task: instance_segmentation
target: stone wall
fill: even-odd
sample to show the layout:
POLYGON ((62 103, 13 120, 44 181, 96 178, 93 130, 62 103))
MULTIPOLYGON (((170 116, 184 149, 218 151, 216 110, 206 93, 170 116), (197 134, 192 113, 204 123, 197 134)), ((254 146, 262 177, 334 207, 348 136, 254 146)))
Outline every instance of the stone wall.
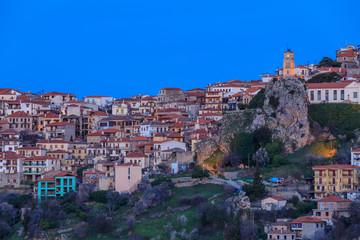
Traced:
POLYGON ((310 191, 310 185, 308 184, 290 184, 292 185, 281 186, 275 187, 277 188, 271 187, 266 187, 266 189, 268 192, 270 196, 278 196, 286 199, 290 199, 291 197, 295 195, 295 196, 299 197, 299 199, 303 198, 300 193, 301 192, 302 192, 306 193, 310 191))
POLYGON ((184 165, 188 163, 193 162, 194 160, 195 155, 194 152, 190 151, 185 151, 187 152, 177 152, 176 155, 176 162, 177 160, 179 165, 184 165))

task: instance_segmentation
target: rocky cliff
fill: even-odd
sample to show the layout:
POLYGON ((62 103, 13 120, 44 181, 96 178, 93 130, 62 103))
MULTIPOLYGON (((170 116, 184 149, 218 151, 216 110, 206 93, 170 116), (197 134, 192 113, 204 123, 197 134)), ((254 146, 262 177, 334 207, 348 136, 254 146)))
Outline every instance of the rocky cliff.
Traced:
POLYGON ((286 152, 290 153, 297 150, 314 141, 314 137, 310 134, 310 125, 308 119, 308 99, 305 86, 302 80, 295 78, 287 78, 283 79, 274 79, 268 83, 265 89, 265 97, 263 109, 257 109, 255 117, 249 130, 253 130, 265 126, 271 129, 273 133, 273 138, 279 138, 284 142, 285 150, 286 152))
POLYGON ((275 79, 269 82, 265 89, 265 98, 263 107, 255 110, 247 110, 240 112, 228 113, 224 115, 221 128, 218 136, 214 139, 205 141, 200 143, 197 148, 197 159, 203 160, 210 156, 217 148, 226 153, 230 151, 230 143, 235 133, 242 131, 251 132, 261 127, 265 126, 272 130, 273 135, 273 139, 280 138, 284 143, 285 151, 289 153, 293 152, 314 141, 314 137, 310 134, 310 125, 308 119, 308 99, 304 82, 296 78, 287 78, 285 79, 275 79))

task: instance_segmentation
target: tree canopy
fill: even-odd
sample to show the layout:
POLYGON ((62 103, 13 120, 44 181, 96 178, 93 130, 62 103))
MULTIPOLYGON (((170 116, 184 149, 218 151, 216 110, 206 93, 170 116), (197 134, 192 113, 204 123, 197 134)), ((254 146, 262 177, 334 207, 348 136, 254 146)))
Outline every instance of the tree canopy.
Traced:
POLYGON ((330 73, 325 73, 319 74, 313 77, 306 82, 309 83, 315 83, 332 82, 336 82, 341 80, 341 79, 340 75, 334 72, 330 73))
POLYGON ((318 67, 340 67, 341 65, 341 63, 335 61, 328 57, 323 57, 323 59, 319 62, 318 67))

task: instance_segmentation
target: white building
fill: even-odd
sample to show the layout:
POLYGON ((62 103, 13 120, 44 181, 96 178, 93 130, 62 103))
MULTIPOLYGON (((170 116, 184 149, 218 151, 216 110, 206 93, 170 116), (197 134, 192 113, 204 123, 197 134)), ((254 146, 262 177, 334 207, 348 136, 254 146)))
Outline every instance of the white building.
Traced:
POLYGON ((49 100, 51 104, 51 109, 61 109, 65 102, 72 101, 76 100, 76 99, 75 95, 68 93, 53 92, 49 92, 40 96, 44 98, 44 99, 49 100))
POLYGON ((360 148, 356 148, 358 149, 352 149, 351 152, 351 165, 360 166, 360 148))
POLYGON ((148 122, 141 124, 140 129, 140 135, 145 137, 149 137, 154 133, 160 133, 167 132, 169 131, 169 127, 165 124, 160 122, 155 122, 155 121, 153 122, 148 122))
POLYGON ((97 95, 93 96, 90 96, 84 97, 84 101, 88 103, 90 103, 98 105, 98 106, 103 108, 107 107, 111 107, 115 99, 112 97, 106 96, 97 95))
POLYGON ((358 104, 360 103, 359 99, 359 95, 360 85, 357 81, 341 81, 340 82, 328 83, 306 83, 307 88, 307 92, 310 103, 354 103, 358 104))
POLYGON ((287 205, 287 200, 280 197, 269 197, 262 200, 261 201, 261 208, 264 210, 280 210, 287 205))
POLYGON ((160 161, 166 161, 170 159, 175 152, 176 155, 176 152, 183 152, 187 151, 186 147, 186 143, 173 140, 168 140, 170 141, 156 142, 155 141, 154 146, 153 148, 155 160, 155 164, 158 164, 162 162, 160 161))
POLYGON ((122 103, 118 102, 117 102, 112 105, 112 113, 113 115, 122 116, 127 116, 129 113, 129 108, 127 104, 123 102, 122 103))

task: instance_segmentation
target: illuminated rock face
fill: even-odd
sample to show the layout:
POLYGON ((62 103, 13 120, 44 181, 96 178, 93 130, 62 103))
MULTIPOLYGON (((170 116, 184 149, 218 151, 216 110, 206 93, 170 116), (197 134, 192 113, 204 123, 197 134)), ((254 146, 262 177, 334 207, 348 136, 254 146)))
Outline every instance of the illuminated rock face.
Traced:
POLYGON ((308 104, 309 104, 305 87, 303 81, 289 76, 288 78, 270 81, 265 88, 265 97, 263 109, 258 109, 255 118, 251 127, 252 130, 265 126, 271 129, 273 133, 273 138, 280 138, 284 143, 286 152, 290 153, 297 150, 314 141, 314 137, 310 134, 310 125, 308 119, 308 104))

